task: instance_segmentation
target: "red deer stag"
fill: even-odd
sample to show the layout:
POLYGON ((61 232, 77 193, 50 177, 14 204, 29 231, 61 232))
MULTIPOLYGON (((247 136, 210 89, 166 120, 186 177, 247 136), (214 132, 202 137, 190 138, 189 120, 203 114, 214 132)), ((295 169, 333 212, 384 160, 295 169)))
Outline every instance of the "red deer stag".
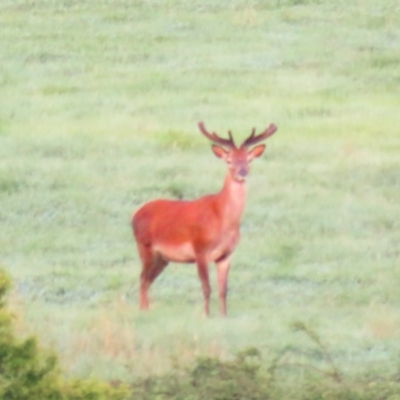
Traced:
POLYGON ((254 127, 251 134, 240 147, 236 147, 230 130, 228 139, 222 138, 215 133, 208 132, 202 121, 198 125, 203 135, 213 142, 212 149, 216 156, 225 160, 229 169, 223 188, 219 193, 205 196, 193 201, 159 199, 147 203, 136 212, 132 219, 132 225, 142 265, 140 288, 140 309, 147 309, 149 305, 148 292, 152 283, 170 262, 196 263, 199 277, 201 281, 205 304, 205 313, 209 316, 209 305, 211 290, 209 281, 208 262, 216 262, 217 270, 221 314, 226 315, 227 280, 232 254, 239 240, 240 219, 245 206, 246 196, 245 180, 249 172, 250 164, 253 159, 262 155, 265 149, 265 144, 258 145, 250 149, 249 148, 274 134, 277 128, 273 123, 263 133, 256 135, 254 127))

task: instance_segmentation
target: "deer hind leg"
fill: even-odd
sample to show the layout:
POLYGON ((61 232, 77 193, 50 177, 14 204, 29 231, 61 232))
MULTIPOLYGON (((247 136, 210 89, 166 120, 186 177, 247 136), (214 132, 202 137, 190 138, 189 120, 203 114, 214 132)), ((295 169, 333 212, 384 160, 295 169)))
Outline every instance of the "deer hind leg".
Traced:
POLYGON ((208 267, 207 262, 202 258, 197 258, 196 263, 197 263, 198 273, 202 285, 202 289, 204 298, 204 307, 205 313, 208 317, 209 316, 210 308, 209 306, 211 293, 211 287, 209 282, 209 278, 208 267))
POLYGON ((151 246, 146 246, 139 244, 138 247, 140 257, 142 261, 142 270, 140 280, 140 309, 145 310, 149 308, 149 303, 148 292, 151 285, 154 281, 164 269, 167 266, 168 262, 161 258, 158 254, 154 254, 152 251, 151 246))
POLYGON ((218 284, 219 290, 220 310, 222 315, 227 316, 227 307, 226 303, 228 288, 228 275, 230 267, 231 258, 229 256, 217 262, 217 268, 218 284))

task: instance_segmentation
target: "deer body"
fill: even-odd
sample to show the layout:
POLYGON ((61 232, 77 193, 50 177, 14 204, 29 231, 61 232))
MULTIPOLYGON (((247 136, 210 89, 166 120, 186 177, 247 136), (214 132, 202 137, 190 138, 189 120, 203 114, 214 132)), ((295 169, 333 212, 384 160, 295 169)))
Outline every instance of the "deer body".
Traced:
MULTIPOLYGON (((189 263, 196 263, 205 301, 205 313, 209 315, 209 303, 211 290, 208 273, 208 263, 215 261, 217 268, 221 314, 226 314, 227 281, 231 256, 239 240, 240 234, 240 220, 245 207, 246 195, 245 178, 248 174, 249 164, 254 157, 260 157, 266 145, 257 146, 248 152, 247 145, 236 148, 230 134, 230 140, 220 138, 214 134, 209 134, 200 122, 199 127, 206 136, 215 142, 225 147, 213 145, 214 154, 218 157, 225 159, 229 166, 229 170, 222 190, 218 193, 202 197, 194 201, 174 200, 154 200, 141 207, 134 215, 132 219, 132 225, 142 265, 140 292, 140 308, 145 309, 149 308, 148 291, 151 284, 170 262, 189 263)), ((272 135, 276 130, 276 126, 272 125, 264 134, 272 135)), ((253 142, 260 140, 260 135, 254 138, 253 129, 253 142)))
POLYGON ((154 252, 159 253, 165 260, 184 263, 196 262, 196 256, 199 252, 203 253, 208 262, 215 261, 232 252, 238 240, 240 218, 245 206, 245 189, 244 184, 234 182, 228 177, 221 192, 192 201, 155 200, 144 205, 135 215, 133 223, 136 237, 141 243, 152 246, 154 252))

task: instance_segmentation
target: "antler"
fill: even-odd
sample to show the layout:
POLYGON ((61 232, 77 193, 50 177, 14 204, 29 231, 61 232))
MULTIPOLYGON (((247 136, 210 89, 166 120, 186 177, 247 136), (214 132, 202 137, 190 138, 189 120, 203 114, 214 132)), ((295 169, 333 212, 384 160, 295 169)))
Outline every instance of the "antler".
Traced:
POLYGON ((200 130, 207 138, 215 143, 222 145, 222 146, 231 147, 235 148, 236 146, 233 139, 231 131, 228 132, 229 136, 229 139, 225 139, 218 136, 215 132, 209 133, 206 129, 203 122, 199 122, 198 125, 200 130))
POLYGON ((240 148, 244 148, 255 144, 261 141, 266 139, 275 133, 278 127, 274 124, 270 124, 270 126, 262 133, 258 135, 255 135, 256 130, 253 127, 251 135, 244 141, 240 147, 240 148))

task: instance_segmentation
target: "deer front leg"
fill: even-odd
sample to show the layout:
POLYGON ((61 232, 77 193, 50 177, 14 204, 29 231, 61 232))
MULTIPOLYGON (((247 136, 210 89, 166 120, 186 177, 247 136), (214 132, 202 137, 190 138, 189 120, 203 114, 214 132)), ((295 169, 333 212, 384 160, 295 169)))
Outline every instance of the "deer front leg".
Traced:
POLYGON ((196 261, 198 270, 198 274, 202 285, 202 289, 204 298, 204 308, 206 316, 209 316, 210 309, 209 305, 210 301, 211 289, 209 281, 208 267, 207 263, 204 258, 200 257, 198 257, 196 261))
POLYGON ((217 265, 217 272, 219 292, 220 307, 220 311, 222 315, 227 316, 227 308, 226 301, 228 289, 228 275, 230 267, 231 259, 230 255, 222 260, 216 263, 217 265))

